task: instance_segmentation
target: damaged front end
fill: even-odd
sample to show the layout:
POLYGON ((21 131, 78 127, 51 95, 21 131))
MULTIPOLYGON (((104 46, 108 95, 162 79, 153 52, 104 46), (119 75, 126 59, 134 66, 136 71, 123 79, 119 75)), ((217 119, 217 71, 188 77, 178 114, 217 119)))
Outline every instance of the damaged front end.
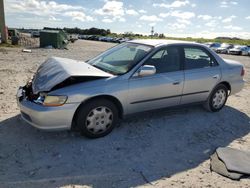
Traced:
POLYGON ((112 75, 94 67, 86 63, 64 58, 50 58, 38 68, 37 72, 34 76, 34 78, 28 82, 25 86, 19 89, 18 94, 18 100, 20 101, 25 98, 27 100, 41 105, 48 106, 59 106, 65 104, 67 100, 68 96, 52 96, 47 94, 54 90, 60 89, 68 86, 80 83, 92 81, 99 79, 111 77, 112 75))
POLYGON ((47 94, 50 92, 59 89, 76 84, 86 82, 92 81, 103 78, 101 77, 88 77, 74 76, 76 77, 71 77, 56 85, 49 91, 45 92, 44 91, 38 92, 36 95, 33 91, 32 86, 32 81, 27 82, 27 83, 24 87, 20 88, 22 89, 22 100, 24 96, 27 100, 28 100, 37 104, 43 105, 46 106, 59 106, 64 104, 65 103, 66 103, 68 96, 51 96, 47 94))

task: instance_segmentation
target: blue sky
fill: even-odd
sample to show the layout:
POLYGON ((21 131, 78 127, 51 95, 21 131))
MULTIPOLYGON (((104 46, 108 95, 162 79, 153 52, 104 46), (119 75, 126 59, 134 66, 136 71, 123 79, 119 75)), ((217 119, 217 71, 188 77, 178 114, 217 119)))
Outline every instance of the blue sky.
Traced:
POLYGON ((113 32, 123 33, 124 32, 131 32, 145 34, 149 34, 153 25, 156 33, 163 33, 168 36, 183 37, 198 37, 213 38, 219 36, 223 36, 238 37, 250 39, 250 0, 122 0, 73 0, 69 1, 63 0, 10 0, 4 0, 5 4, 6 19, 6 23, 9 27, 42 28, 45 26, 52 27, 73 27, 86 28, 95 27, 109 29, 113 32))

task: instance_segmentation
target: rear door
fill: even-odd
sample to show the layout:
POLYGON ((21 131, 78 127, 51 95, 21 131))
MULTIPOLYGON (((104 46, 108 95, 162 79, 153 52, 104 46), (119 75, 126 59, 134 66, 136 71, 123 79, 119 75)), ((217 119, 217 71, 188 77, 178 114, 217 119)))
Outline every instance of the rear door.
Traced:
POLYGON ((141 77, 137 76, 134 76, 129 79, 129 109, 130 113, 155 109, 176 105, 180 104, 180 101, 183 87, 184 75, 183 70, 181 70, 181 60, 178 47, 165 47, 158 51, 143 64, 146 65, 153 65, 156 69, 156 73, 153 75, 141 77))
POLYGON ((188 45, 183 47, 183 53, 184 71, 185 83, 183 89, 183 96, 182 94, 181 104, 185 104, 188 103, 205 101, 208 97, 212 89, 216 86, 219 81, 221 77, 221 73, 219 65, 209 51, 202 47, 192 45, 188 45))

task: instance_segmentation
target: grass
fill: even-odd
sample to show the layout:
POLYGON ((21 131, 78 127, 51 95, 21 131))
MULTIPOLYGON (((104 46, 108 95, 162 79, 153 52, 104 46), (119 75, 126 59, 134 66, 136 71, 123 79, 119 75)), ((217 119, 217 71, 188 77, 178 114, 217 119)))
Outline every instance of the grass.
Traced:
POLYGON ((21 47, 18 45, 13 45, 9 43, 0 43, 0 48, 5 47, 14 48, 21 47))
MULTIPOLYGON (((161 38, 164 39, 175 40, 190 41, 194 41, 200 43, 212 42, 225 43, 233 44, 244 45, 250 46, 250 40, 246 40, 240 39, 241 40, 225 39, 212 39, 196 38, 180 38, 168 37, 164 37, 166 38, 161 38)), ((143 37, 142 38, 148 39, 151 37, 143 37)), ((157 37, 153 37, 153 39, 160 39, 157 37)))
MULTIPOLYGON (((188 41, 192 41, 200 43, 212 42, 225 43, 233 44, 244 45, 250 46, 250 40, 246 40, 240 39, 241 40, 229 39, 213 39, 197 38, 193 38, 189 37, 185 38, 166 37, 162 38, 156 37, 152 37, 152 39, 160 39, 177 40, 188 41)), ((147 36, 132 36, 128 38, 146 39, 151 39, 151 37, 147 36)), ((113 35, 112 34, 108 36, 114 37, 118 35, 113 35)), ((119 37, 123 37, 123 35, 119 35, 117 36, 119 37)))

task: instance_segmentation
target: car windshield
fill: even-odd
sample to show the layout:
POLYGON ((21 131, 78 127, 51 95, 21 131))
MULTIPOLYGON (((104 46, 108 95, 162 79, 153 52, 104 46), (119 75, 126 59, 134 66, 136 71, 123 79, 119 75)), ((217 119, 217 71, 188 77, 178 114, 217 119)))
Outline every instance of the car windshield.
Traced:
POLYGON ((126 73, 140 61, 151 51, 153 47, 146 45, 139 44, 133 43, 124 43, 119 45, 118 45, 104 52, 98 56, 88 61, 89 64, 106 72, 108 72, 115 75, 125 74, 126 73))

